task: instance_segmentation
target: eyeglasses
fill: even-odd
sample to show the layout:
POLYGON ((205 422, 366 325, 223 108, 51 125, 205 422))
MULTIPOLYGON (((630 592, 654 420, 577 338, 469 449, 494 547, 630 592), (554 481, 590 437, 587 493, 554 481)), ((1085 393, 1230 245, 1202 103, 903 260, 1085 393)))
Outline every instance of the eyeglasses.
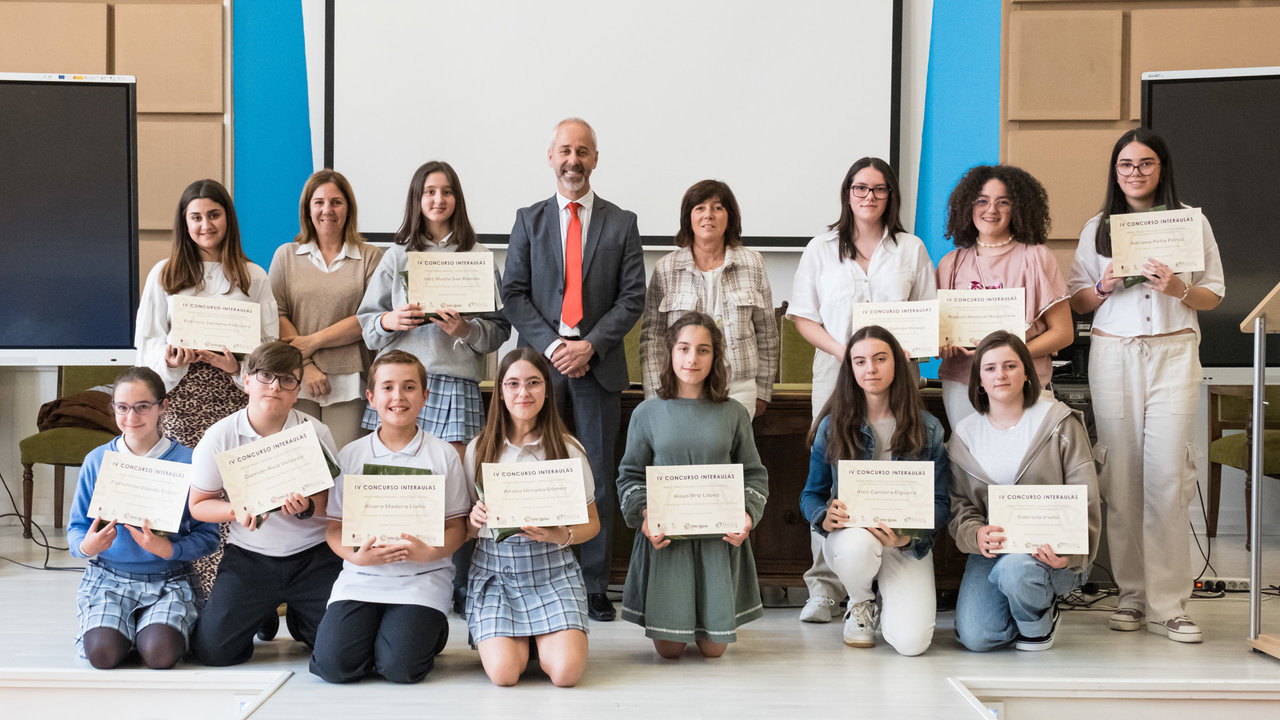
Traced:
POLYGON ((264 385, 270 385, 274 382, 278 382, 280 389, 290 391, 298 388, 302 381, 297 377, 291 374, 278 374, 267 371, 260 370, 252 373, 253 378, 258 382, 264 385))
POLYGON ((999 211, 1007 211, 1011 209, 1013 203, 1008 198, 999 198, 993 201, 988 198, 980 197, 972 202, 973 207, 983 210, 994 204, 994 207, 999 211))
POLYGON ((127 416, 130 410, 139 415, 146 415, 159 406, 159 402, 146 401, 131 404, 118 402, 109 403, 115 414, 122 417, 127 416))
POLYGON ((1145 159, 1135 164, 1129 161, 1123 161, 1119 162, 1114 166, 1118 175, 1126 177, 1130 176, 1136 170, 1140 176, 1148 176, 1152 174, 1156 168, 1160 165, 1159 161, 1151 159, 1145 159))
POLYGON ((872 187, 864 185, 853 185, 850 189, 854 196, 860 198, 866 198, 869 194, 873 194, 876 199, 884 199, 888 197, 890 193, 890 189, 886 186, 880 186, 872 187))
POLYGON ((513 379, 507 380, 502 383, 504 391, 514 395, 519 393, 522 388, 533 394, 545 390, 545 382, 540 378, 531 378, 523 382, 513 379))

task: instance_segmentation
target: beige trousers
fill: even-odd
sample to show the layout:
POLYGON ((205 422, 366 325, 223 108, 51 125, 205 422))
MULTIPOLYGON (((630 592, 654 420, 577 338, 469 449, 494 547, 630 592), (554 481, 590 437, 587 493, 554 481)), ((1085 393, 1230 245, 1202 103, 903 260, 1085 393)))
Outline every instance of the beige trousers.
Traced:
POLYGON ((1142 610, 1150 621, 1163 621, 1184 614, 1193 579, 1190 565, 1189 504, 1196 491, 1198 450, 1190 437, 1202 376, 1195 333, 1168 336, 1124 338, 1092 336, 1089 367, 1090 389, 1098 439, 1094 454, 1100 465, 1099 485, 1106 508, 1108 543, 1114 576, 1119 588, 1118 607, 1142 610))

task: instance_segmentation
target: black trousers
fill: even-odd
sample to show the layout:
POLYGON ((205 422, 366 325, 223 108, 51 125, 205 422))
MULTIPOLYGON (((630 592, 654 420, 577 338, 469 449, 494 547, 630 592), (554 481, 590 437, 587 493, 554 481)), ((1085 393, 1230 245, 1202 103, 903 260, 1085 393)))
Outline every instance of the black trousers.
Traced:
POLYGON ((415 683, 421 681, 433 668, 435 656, 445 647, 450 629, 446 616, 434 608, 410 604, 385 604, 348 600, 330 603, 320 626, 310 664, 310 672, 331 683, 347 683, 375 673, 394 683, 415 683))
POLYGON ((324 542, 311 548, 286 557, 267 556, 232 545, 227 545, 208 601, 197 622, 192 644, 197 661, 210 666, 225 666, 243 663, 252 657, 254 637, 264 619, 282 603, 288 603, 288 627, 295 637, 310 646, 314 646, 317 632, 334 582, 341 569, 341 561, 324 542))

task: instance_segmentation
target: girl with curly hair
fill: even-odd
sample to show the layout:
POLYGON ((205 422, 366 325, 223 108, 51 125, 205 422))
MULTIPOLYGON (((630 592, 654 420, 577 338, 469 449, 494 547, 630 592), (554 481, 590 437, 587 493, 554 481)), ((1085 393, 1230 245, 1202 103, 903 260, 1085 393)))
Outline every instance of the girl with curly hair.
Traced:
MULTIPOLYGON (((1048 199, 1043 186, 1025 170, 1007 165, 973 166, 960 180, 948 200, 946 235, 957 247, 938 263, 937 286, 940 290, 1025 288, 1025 339, 1043 388, 1047 388, 1052 374, 1050 355, 1070 344, 1074 338, 1066 282, 1055 258, 1045 245, 1049 226, 1048 199)), ((973 351, 969 347, 948 345, 941 348, 942 362, 938 377, 942 380, 944 405, 952 427, 974 411, 967 398, 973 351)))

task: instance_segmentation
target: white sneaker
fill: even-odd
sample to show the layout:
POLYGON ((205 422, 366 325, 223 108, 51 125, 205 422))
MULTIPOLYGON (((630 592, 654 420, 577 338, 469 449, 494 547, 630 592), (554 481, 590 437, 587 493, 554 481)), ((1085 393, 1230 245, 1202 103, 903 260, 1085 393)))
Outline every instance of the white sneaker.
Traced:
POLYGON ((851 647, 866 648, 875 647, 875 632, 879 625, 879 608, 872 599, 864 602, 850 604, 845 616, 843 631, 843 639, 845 644, 851 647))
POLYGON ((827 597, 814 595, 809 597, 800 613, 799 618, 801 622, 814 623, 829 623, 832 619, 832 610, 837 602, 827 597))

